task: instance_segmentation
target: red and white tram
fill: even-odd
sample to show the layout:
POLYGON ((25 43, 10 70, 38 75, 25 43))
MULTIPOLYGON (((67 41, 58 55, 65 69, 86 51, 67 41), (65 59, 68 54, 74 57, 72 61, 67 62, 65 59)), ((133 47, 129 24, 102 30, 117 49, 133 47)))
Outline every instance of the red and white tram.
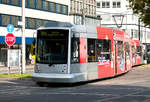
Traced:
MULTIPOLYGON (((72 83, 91 80, 99 79, 108 77, 112 77, 129 71, 130 70, 132 65, 139 64, 141 63, 134 63, 133 58, 134 60, 134 51, 136 51, 134 44, 135 46, 135 41, 132 41, 128 35, 122 31, 110 28, 97 27, 82 25, 71 25, 70 23, 58 22, 51 22, 53 23, 49 23, 43 27, 40 27, 37 31, 36 55, 36 58, 35 71, 31 78, 37 82, 39 82, 72 83), (134 48, 135 50, 131 50, 134 48)), ((139 61, 137 57, 135 60, 139 61)))
POLYGON ((144 63, 144 57, 143 59, 144 51, 144 47, 143 49, 144 45, 141 44, 139 40, 132 40, 131 43, 131 49, 132 53, 131 51, 132 55, 132 59, 131 57, 132 65, 133 66, 139 65, 144 63))

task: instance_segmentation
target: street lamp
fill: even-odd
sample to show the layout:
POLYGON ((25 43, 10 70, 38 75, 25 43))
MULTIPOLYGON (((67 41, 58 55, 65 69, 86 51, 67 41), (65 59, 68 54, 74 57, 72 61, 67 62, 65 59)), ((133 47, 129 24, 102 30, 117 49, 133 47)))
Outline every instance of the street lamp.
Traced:
POLYGON ((82 13, 82 24, 85 25, 85 18, 87 10, 86 11, 85 4, 85 0, 82 0, 83 4, 82 13))
POLYGON ((100 27, 101 25, 101 21, 102 19, 100 15, 98 15, 97 18, 99 21, 100 23, 100 27))
POLYGON ((118 15, 114 15, 112 16, 114 19, 114 21, 118 29, 119 27, 119 30, 122 26, 123 21, 124 17, 124 15, 120 15, 122 14, 118 15))
POLYGON ((138 19, 138 27, 139 31, 138 29, 139 41, 141 40, 140 36, 141 38, 141 28, 140 19, 138 19))

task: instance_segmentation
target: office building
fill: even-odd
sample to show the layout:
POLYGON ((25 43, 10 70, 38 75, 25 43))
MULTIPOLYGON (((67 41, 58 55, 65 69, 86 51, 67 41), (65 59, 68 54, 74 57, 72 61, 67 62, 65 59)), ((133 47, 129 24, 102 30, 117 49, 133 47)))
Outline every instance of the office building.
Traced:
MULTIPOLYGON (((33 57, 33 59, 35 58, 34 53, 34 44, 36 36, 36 29, 41 26, 47 23, 48 22, 60 21, 69 22, 69 9, 70 1, 68 0, 25 0, 25 27, 26 53, 26 64, 30 64, 33 57)), ((17 22, 22 21, 22 0, 0 0, 0 57, 0 65, 3 66, 7 66, 7 50, 8 48, 13 49, 20 49, 21 51, 22 43, 22 30, 20 25, 17 24, 19 23, 17 22), (15 43, 14 45, 9 47, 5 42, 5 37, 8 33, 6 28, 8 24, 12 24, 14 26, 14 30, 13 33, 15 37, 15 43)))

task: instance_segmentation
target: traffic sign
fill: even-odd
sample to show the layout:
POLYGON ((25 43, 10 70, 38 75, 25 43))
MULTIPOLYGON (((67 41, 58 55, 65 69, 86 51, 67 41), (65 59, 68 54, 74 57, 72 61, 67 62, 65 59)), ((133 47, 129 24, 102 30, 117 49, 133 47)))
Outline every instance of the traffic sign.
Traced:
POLYGON ((12 33, 8 33, 5 37, 5 41, 8 46, 12 46, 15 42, 15 37, 12 33))
POLYGON ((14 26, 11 24, 10 23, 7 27, 7 29, 8 33, 12 33, 14 30, 14 26))

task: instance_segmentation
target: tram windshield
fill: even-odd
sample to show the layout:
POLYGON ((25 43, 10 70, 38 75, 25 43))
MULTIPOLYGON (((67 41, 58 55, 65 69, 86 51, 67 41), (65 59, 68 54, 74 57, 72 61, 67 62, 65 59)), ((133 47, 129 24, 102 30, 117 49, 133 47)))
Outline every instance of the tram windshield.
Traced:
POLYGON ((37 63, 42 63, 51 65, 54 64, 67 64, 67 60, 68 46, 68 40, 69 30, 51 29, 47 30, 39 30, 37 33, 37 48, 36 52, 37 50, 36 57, 37 55, 36 59, 37 63))

